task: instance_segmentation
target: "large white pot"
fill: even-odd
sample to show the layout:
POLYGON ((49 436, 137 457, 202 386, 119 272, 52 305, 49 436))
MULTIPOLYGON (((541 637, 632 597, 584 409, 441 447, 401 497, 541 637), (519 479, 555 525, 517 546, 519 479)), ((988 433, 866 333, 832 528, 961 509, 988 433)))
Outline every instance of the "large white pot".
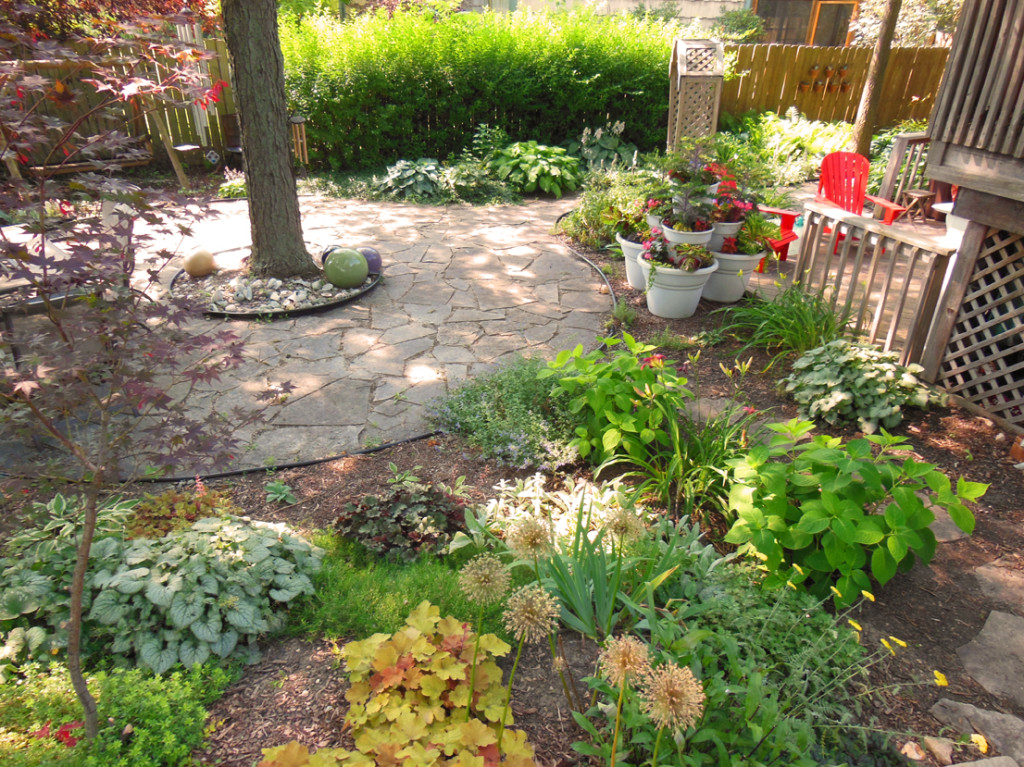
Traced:
POLYGON ((712 265, 693 272, 657 265, 652 269, 650 262, 640 259, 640 264, 648 285, 646 298, 649 311, 655 316, 671 319, 691 317, 695 312, 701 297, 702 291, 709 278, 719 267, 717 259, 712 265))
POLYGON ((730 237, 736 237, 743 224, 742 220, 741 222, 725 223, 715 223, 713 226, 713 234, 708 245, 709 250, 717 252, 721 249, 725 238, 730 237))
POLYGON ((647 214, 646 219, 647 225, 652 229, 662 229, 663 218, 661 216, 657 216, 653 214, 647 214))
POLYGON ((710 241, 713 234, 713 230, 709 230, 701 232, 677 231, 667 227, 663 229, 663 235, 666 241, 672 244, 686 244, 707 245, 710 241))
POLYGON ((753 273, 761 259, 765 256, 764 252, 753 255, 735 254, 729 254, 714 252, 713 254, 719 265, 718 270, 712 274, 704 288, 702 297, 711 301, 723 303, 731 303, 740 300, 743 296, 753 273))
POLYGON ((640 254, 643 252, 643 245, 629 241, 616 234, 616 239, 622 250, 624 256, 626 267, 626 275, 627 281, 630 287, 635 289, 642 290, 646 288, 646 282, 643 271, 640 266, 639 261, 640 254))

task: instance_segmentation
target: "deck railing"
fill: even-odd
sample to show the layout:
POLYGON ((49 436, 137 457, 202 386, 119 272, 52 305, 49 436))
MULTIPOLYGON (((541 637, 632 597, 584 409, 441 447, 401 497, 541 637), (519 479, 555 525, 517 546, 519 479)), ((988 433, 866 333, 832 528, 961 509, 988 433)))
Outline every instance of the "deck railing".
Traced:
POLYGON ((899 350, 902 364, 919 362, 938 304, 955 246, 946 246, 907 230, 884 225, 872 218, 856 215, 812 201, 806 205, 805 230, 794 278, 805 290, 825 296, 836 311, 848 317, 850 327, 859 336, 888 350, 899 350))

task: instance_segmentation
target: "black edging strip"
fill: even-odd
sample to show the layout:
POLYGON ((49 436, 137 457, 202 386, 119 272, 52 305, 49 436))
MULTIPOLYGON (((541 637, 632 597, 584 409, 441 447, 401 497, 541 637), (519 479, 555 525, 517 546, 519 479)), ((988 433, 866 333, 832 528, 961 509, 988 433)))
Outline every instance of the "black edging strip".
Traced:
MULTIPOLYGON (((355 293, 331 302, 295 309, 255 312, 234 312, 203 310, 203 316, 208 319, 217 318, 244 320, 257 319, 277 319, 304 316, 321 312, 338 307, 363 296, 369 292, 381 282, 382 274, 369 275, 375 279, 355 293)), ((172 293, 176 282, 185 273, 184 269, 180 269, 171 280, 170 289, 172 293)))

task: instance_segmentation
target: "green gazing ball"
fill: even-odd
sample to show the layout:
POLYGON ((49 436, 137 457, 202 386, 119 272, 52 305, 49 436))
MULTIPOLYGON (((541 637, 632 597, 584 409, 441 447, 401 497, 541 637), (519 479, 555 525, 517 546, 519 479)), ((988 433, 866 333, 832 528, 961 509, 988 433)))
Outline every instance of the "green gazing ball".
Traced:
POLYGON ((338 248, 331 252, 324 261, 324 276, 334 286, 345 289, 355 288, 361 286, 368 276, 368 266, 366 258, 362 254, 351 248, 338 248))

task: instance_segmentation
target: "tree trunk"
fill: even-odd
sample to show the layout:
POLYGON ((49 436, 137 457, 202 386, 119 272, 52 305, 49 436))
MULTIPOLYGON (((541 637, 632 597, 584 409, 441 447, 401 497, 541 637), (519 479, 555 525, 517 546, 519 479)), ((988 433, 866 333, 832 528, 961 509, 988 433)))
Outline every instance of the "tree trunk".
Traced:
POLYGON ((852 151, 865 156, 869 156, 871 140, 877 121, 881 92, 897 21, 903 0, 887 0, 881 20, 878 38, 874 48, 855 122, 851 141, 852 151))
POLYGON ((92 543, 97 521, 98 492, 95 487, 90 485, 87 489, 84 521, 77 551, 77 555, 71 588, 70 613, 68 632, 68 666, 73 687, 83 708, 86 736, 93 740, 98 734, 98 712, 96 702, 88 689, 81 663, 81 645, 84 585, 92 543))
POLYGON ((222 0, 222 11, 226 40, 232 66, 236 101, 238 108, 246 173, 253 248, 249 264, 250 273, 260 276, 288 277, 317 275, 319 271, 306 250, 303 239, 296 186, 292 169, 289 127, 285 91, 283 62, 278 33, 276 0, 222 0))

